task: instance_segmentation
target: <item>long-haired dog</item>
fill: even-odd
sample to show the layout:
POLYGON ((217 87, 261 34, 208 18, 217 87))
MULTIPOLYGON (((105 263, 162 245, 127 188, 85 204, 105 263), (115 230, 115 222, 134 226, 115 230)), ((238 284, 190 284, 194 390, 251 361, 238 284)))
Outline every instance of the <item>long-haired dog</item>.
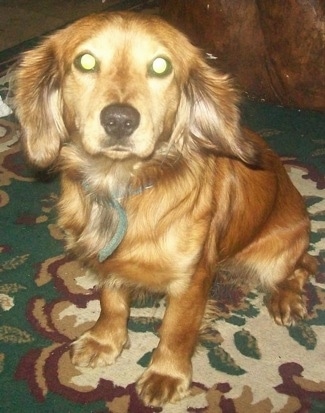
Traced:
POLYGON ((278 157, 257 134, 240 127, 236 93, 228 77, 209 67, 199 51, 180 33, 157 17, 121 12, 88 16, 48 37, 35 49, 24 54, 15 74, 16 112, 21 124, 24 150, 30 163, 42 169, 54 165, 61 171, 62 191, 58 207, 60 225, 66 233, 67 249, 96 274, 101 291, 101 312, 97 323, 73 343, 72 361, 75 365, 91 367, 109 365, 118 357, 128 341, 127 325, 131 293, 138 289, 167 294, 167 307, 159 333, 160 341, 147 368, 137 382, 137 390, 145 404, 158 406, 181 399, 188 393, 192 372, 191 361, 212 283, 221 271, 229 276, 257 281, 270 291, 269 311, 278 324, 289 325, 307 313, 301 297, 306 280, 316 269, 315 259, 307 254, 310 225, 302 198, 292 184, 278 157))

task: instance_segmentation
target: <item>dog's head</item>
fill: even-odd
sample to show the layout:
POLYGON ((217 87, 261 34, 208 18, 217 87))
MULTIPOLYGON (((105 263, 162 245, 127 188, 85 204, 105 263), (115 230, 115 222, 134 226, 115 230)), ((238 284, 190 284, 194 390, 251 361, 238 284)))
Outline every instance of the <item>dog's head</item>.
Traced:
POLYGON ((181 150, 186 146, 192 150, 208 149, 229 156, 238 158, 249 164, 257 164, 258 155, 253 143, 244 139, 240 131, 236 95, 227 77, 210 68, 205 62, 199 50, 190 44, 184 35, 157 17, 130 13, 107 13, 87 17, 47 38, 35 49, 24 54, 16 71, 14 84, 16 112, 22 126, 24 148, 31 163, 42 168, 47 167, 57 160, 62 144, 70 140, 78 141, 90 156, 103 155, 115 160, 130 158, 147 159, 164 147, 166 153, 172 146, 181 150))

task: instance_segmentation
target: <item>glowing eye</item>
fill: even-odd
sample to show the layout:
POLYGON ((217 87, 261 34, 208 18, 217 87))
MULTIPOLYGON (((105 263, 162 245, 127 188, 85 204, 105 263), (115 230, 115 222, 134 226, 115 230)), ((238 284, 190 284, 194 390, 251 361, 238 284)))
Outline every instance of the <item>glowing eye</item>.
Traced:
POLYGON ((75 64, 78 69, 82 71, 87 72, 96 71, 98 68, 98 64, 96 58, 92 55, 88 53, 86 53, 79 55, 75 60, 75 64))
POLYGON ((167 59, 163 57, 157 57, 157 58, 153 60, 153 61, 149 67, 148 71, 151 76, 155 76, 162 77, 166 76, 171 73, 172 69, 172 67, 171 62, 167 59))

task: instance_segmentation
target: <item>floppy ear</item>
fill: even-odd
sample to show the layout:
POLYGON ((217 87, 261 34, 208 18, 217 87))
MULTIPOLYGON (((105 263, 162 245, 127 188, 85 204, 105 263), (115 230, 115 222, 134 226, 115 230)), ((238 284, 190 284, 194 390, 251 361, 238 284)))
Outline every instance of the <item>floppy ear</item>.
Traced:
POLYGON ((22 143, 28 159, 35 166, 41 168, 45 168, 51 165, 56 159, 59 153, 62 141, 67 134, 62 117, 62 104, 60 94, 60 73, 59 66, 52 38, 48 38, 39 46, 33 50, 29 51, 22 55, 22 58, 14 74, 13 84, 15 112, 20 122, 22 130, 22 143))
POLYGON ((238 97, 228 77, 219 73, 206 64, 203 60, 197 60, 190 73, 189 78, 184 91, 188 114, 189 131, 191 143, 195 145, 199 149, 203 148, 214 151, 223 155, 237 158, 248 164, 257 166, 259 163, 259 150, 256 145, 241 134, 239 110, 237 106, 238 102, 238 97))

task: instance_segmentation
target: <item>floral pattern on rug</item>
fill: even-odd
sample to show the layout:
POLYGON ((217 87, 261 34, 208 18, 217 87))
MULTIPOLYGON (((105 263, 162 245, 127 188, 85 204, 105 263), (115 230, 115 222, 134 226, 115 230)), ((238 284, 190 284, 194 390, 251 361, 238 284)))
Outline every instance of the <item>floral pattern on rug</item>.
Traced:
MULTIPOLYGON (((112 367, 91 369, 71 365, 69 354, 71 342, 95 322, 99 314, 98 297, 91 274, 64 254, 62 235, 56 224, 55 205, 59 190, 57 179, 43 181, 36 179, 26 167, 19 146, 19 130, 13 117, 0 119, 0 209, 1 213, 0 268, 0 392, 4 411, 19 412, 25 407, 25 411, 51 412, 172 413, 248 413, 276 413, 305 412, 318 413, 325 410, 325 284, 324 263, 325 205, 324 178, 318 163, 324 161, 321 138, 309 148, 311 162, 307 163, 293 155, 287 154, 282 158, 293 182, 305 198, 311 218, 312 228, 310 253, 319 258, 320 271, 306 287, 307 319, 290 328, 277 326, 270 317, 264 303, 264 295, 256 290, 246 293, 242 288, 225 285, 213 291, 219 316, 209 326, 202 337, 193 359, 193 383, 190 396, 177 404, 158 408, 144 407, 135 392, 135 382, 149 362, 151 353, 158 343, 157 330, 164 312, 165 302, 160 297, 133 304, 129 324, 131 347, 125 350, 112 367)), ((265 126, 259 130, 267 138, 277 140, 282 132, 265 126)))

